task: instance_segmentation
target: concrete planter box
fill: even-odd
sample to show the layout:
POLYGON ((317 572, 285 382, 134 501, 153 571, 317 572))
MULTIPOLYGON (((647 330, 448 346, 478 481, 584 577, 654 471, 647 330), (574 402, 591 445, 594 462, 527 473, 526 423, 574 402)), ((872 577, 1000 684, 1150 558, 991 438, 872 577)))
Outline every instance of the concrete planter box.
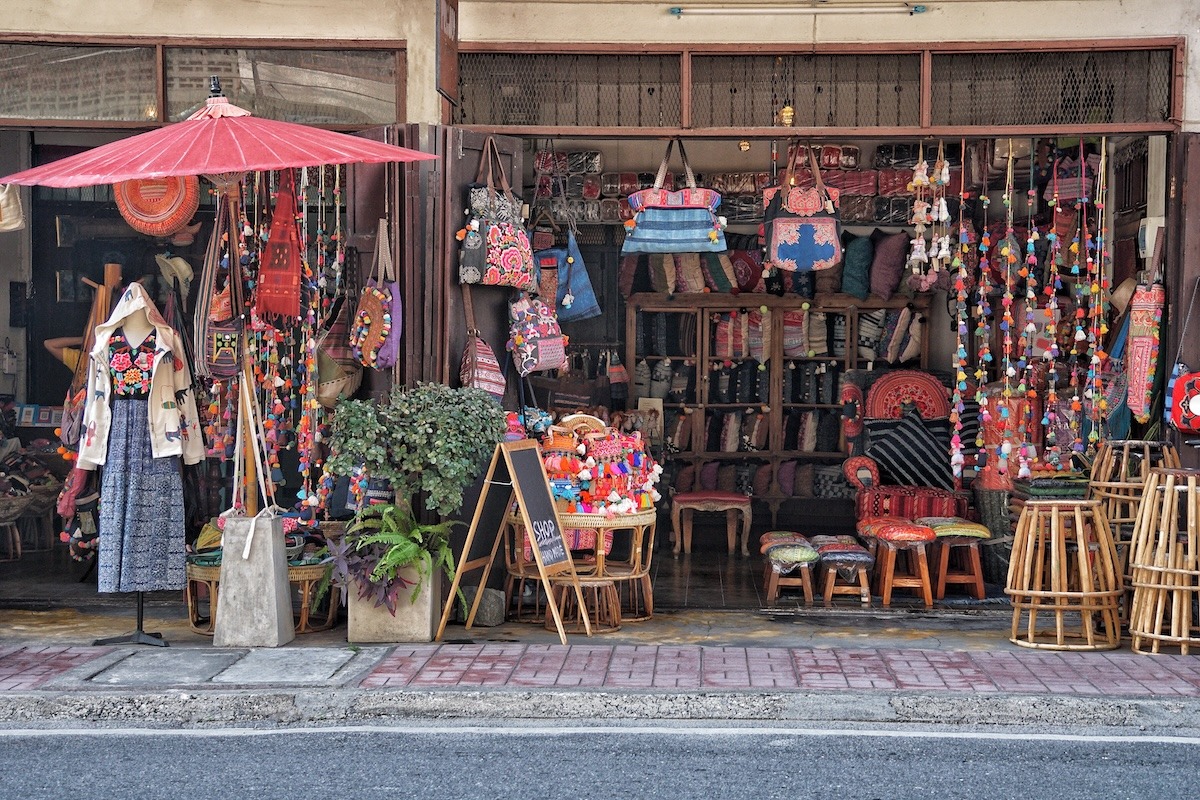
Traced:
MULTIPOLYGON (((359 599, 357 587, 350 587, 347 596, 348 631, 347 641, 353 643, 429 642, 433 640, 441 614, 442 572, 430 572, 428 555, 425 567, 427 574, 415 603, 411 601, 412 587, 406 588, 399 593, 395 616, 384 606, 375 607, 373 599, 359 599)), ((399 571, 406 581, 414 581, 419 577, 415 567, 399 571)))

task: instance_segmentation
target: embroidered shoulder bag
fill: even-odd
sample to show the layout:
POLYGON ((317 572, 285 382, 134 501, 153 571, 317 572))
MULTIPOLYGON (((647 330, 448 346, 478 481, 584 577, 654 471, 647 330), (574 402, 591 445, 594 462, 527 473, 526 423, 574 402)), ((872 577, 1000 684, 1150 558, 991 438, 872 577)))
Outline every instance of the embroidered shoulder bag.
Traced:
POLYGON ((722 223, 715 213, 721 202, 721 194, 713 189, 698 188, 681 139, 672 139, 668 144, 652 187, 634 192, 627 199, 634 218, 625 223, 627 231, 621 250, 622 255, 633 253, 654 253, 667 254, 701 252, 724 252, 727 248, 722 223), (664 189, 670 155, 677 142, 686 177, 686 187, 676 191, 664 189))
POLYGON ((796 146, 780 186, 765 188, 763 196, 764 210, 765 266, 788 271, 813 271, 831 268, 841 262, 840 224, 837 211, 839 190, 826 187, 822 180, 819 167, 811 148, 796 146), (811 189, 796 185, 796 176, 799 172, 798 158, 801 150, 807 152, 814 184, 811 189))
POLYGON ((401 305, 399 288, 394 275, 390 239, 387 232, 387 220, 381 219, 378 226, 375 254, 375 268, 361 294, 350 338, 350 343, 355 355, 364 366, 376 369, 388 369, 397 363, 399 352, 401 305))

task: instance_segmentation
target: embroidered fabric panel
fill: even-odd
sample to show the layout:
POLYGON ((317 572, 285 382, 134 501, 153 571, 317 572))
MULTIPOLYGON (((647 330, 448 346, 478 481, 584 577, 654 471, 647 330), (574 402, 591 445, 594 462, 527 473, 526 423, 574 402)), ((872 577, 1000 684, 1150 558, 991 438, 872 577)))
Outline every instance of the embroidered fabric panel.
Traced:
POLYGON ((156 346, 156 336, 153 330, 136 348, 132 347, 124 336, 123 331, 118 330, 110 337, 109 352, 109 365, 113 386, 113 391, 116 396, 141 398, 148 396, 156 346))

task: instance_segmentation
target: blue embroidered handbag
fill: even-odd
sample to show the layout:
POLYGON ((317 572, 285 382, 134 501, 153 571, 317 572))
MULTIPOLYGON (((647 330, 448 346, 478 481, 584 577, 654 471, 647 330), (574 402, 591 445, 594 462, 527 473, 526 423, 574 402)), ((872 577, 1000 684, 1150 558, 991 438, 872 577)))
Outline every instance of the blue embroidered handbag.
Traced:
POLYGON ((575 322, 601 316, 602 311, 599 305, 584 262, 576 241, 574 230, 569 228, 567 247, 554 247, 535 252, 534 261, 539 270, 556 269, 558 275, 555 302, 555 311, 560 322, 575 322))
POLYGON ((809 147, 808 152, 815 188, 803 188, 793 185, 792 177, 798 170, 795 156, 791 159, 780 186, 764 189, 764 237, 766 249, 765 266, 793 272, 804 272, 831 268, 841 262, 840 224, 837 212, 838 190, 826 188, 821 178, 818 164, 809 147))
POLYGON ((652 187, 629 194, 628 201, 635 218, 626 222, 627 232, 621 251, 622 255, 634 253, 653 253, 668 254, 698 252, 724 252, 727 248, 722 225, 715 213, 721 202, 721 194, 711 189, 697 188, 694 174, 688 163, 682 140, 673 140, 669 142, 652 187), (686 187, 675 192, 663 189, 672 148, 677 141, 686 176, 686 187))

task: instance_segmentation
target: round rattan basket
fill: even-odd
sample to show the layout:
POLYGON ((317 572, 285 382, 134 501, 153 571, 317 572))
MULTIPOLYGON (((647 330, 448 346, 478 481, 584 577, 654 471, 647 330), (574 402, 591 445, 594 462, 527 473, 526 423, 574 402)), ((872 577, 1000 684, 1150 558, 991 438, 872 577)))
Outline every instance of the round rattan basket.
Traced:
POLYGON ((12 525, 24 514, 34 499, 30 493, 25 495, 0 495, 0 525, 12 525))

